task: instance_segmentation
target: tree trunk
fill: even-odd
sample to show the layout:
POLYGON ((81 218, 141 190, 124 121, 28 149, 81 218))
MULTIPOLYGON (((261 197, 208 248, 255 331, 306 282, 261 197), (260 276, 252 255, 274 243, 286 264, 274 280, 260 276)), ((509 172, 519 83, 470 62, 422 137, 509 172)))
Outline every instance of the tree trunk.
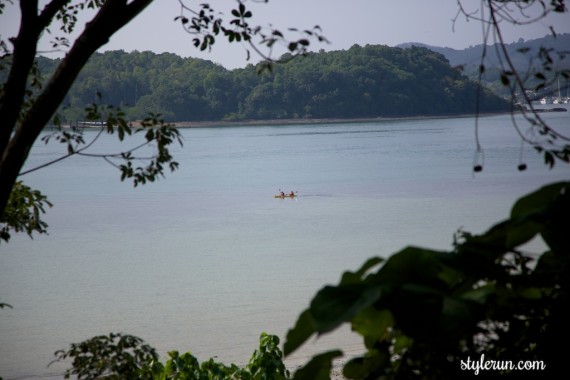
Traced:
MULTIPOLYGON (((0 120, 6 121, 0 133, 0 216, 3 214, 13 186, 28 156, 30 149, 42 130, 57 109, 79 73, 93 53, 107 42, 112 35, 135 17, 154 0, 134 0, 129 3, 125 0, 107 0, 92 21, 87 24, 84 31, 75 42, 44 89, 24 115, 21 122, 17 121, 23 102, 27 78, 33 63, 37 43, 43 29, 38 30, 37 24, 29 21, 35 19, 30 15, 30 9, 22 5, 22 21, 20 31, 14 47, 14 60, 3 96, 0 100, 0 116, 7 115, 7 119, 1 116, 0 120), (16 64, 16 57, 21 60, 22 64, 16 64), (23 15, 25 9, 28 16, 23 15)), ((37 1, 31 1, 35 6, 37 13, 37 1)), ((68 3, 55 0, 51 3, 68 3)))

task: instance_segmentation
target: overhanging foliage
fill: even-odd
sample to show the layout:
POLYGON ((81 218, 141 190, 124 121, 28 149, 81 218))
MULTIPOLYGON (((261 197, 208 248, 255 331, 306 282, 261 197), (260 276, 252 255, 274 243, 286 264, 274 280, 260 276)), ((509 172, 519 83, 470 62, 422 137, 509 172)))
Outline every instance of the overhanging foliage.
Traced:
POLYGON ((539 374, 547 377, 564 371, 564 350, 560 350, 557 342, 570 339, 569 314, 567 307, 570 283, 570 240, 567 235, 570 228, 570 181, 547 186, 518 200, 512 208, 510 218, 494 226, 481 236, 463 232, 457 233, 454 251, 443 252, 417 247, 408 247, 384 260, 380 258, 369 259, 357 272, 346 272, 338 285, 325 287, 316 294, 307 310, 301 314, 295 327, 288 332, 284 348, 285 355, 291 354, 312 336, 325 334, 347 322, 362 337, 366 352, 363 356, 354 358, 344 366, 344 376, 353 379, 432 379, 455 378, 461 375, 460 361, 483 353, 494 360, 538 360, 546 362, 546 371, 539 374), (547 250, 539 255, 526 252, 524 244, 539 236, 546 242, 547 250))

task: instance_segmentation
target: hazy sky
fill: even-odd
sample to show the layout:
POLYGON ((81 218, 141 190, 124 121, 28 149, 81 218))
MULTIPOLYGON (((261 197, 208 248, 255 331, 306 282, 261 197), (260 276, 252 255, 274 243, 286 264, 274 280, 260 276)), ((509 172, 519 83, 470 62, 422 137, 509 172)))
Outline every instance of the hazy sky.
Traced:
MULTIPOLYGON (((309 29, 316 25, 321 27, 330 44, 314 44, 313 49, 337 50, 346 49, 353 45, 380 44, 392 46, 406 42, 420 42, 432 45, 461 49, 482 43, 482 33, 480 23, 459 17, 454 26, 453 21, 458 9, 457 0, 270 0, 268 4, 248 3, 254 14, 252 24, 265 26, 269 23, 283 31, 290 27, 309 29)), ((192 56, 208 59, 230 68, 241 67, 247 64, 245 49, 240 45, 216 44, 211 53, 201 53, 192 44, 192 36, 184 32, 174 19, 180 12, 179 0, 157 0, 132 22, 116 34, 101 51, 110 50, 170 52, 186 57, 192 56)), ((540 38, 549 33, 549 25, 553 25, 557 33, 570 33, 570 13, 550 17, 547 21, 523 27, 504 27, 504 34, 509 43, 521 38, 526 39, 540 38)), ((0 33, 4 39, 15 34, 18 27, 18 6, 9 8, 1 17, 0 33)), ((209 2, 216 10, 228 15, 235 2, 230 0, 214 0, 209 2)), ((472 6, 475 11, 480 2, 471 0, 463 0, 464 6, 472 6)), ((48 37, 39 49, 50 50, 48 37)), ((205 1, 192 2, 198 4, 205 1)))

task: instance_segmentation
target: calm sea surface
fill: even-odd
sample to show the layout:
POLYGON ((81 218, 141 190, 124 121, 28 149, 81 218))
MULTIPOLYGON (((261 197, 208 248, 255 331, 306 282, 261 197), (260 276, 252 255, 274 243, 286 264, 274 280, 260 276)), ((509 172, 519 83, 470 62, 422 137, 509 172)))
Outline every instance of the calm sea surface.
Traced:
MULTIPOLYGON (((175 153, 181 169, 160 182, 133 189, 129 183, 120 183, 118 171, 101 160, 74 158, 23 177, 26 183, 42 190, 55 205, 47 214, 50 236, 18 236, 0 247, 0 300, 15 308, 0 310, 0 375, 7 379, 60 377, 66 366, 49 365, 55 351, 98 334, 122 332, 140 336, 165 358, 168 350, 190 351, 202 361, 214 356, 225 362, 246 363, 263 331, 284 337, 317 290, 327 283, 336 283, 344 270, 355 270, 370 256, 387 256, 410 244, 449 250, 454 232, 460 227, 477 234, 506 217, 516 198, 544 184, 570 178, 570 167, 559 165, 550 171, 528 146, 522 152, 528 171, 516 171, 522 147, 508 116, 482 117, 480 138, 485 154, 484 171, 473 176, 474 145, 474 118, 461 118, 308 125, 201 128, 182 130, 186 145, 175 153), (278 190, 299 191, 298 199, 274 199, 278 190)), ((322 346, 342 346, 349 353, 357 350, 359 341, 343 330, 310 343, 289 362, 294 364, 322 346)), ((28 167, 56 158, 65 148, 55 143, 37 145, 28 167)), ((570 134, 570 113, 551 113, 544 117, 561 131, 570 134)), ((94 152, 111 152, 119 145, 108 136, 95 146, 94 152)))

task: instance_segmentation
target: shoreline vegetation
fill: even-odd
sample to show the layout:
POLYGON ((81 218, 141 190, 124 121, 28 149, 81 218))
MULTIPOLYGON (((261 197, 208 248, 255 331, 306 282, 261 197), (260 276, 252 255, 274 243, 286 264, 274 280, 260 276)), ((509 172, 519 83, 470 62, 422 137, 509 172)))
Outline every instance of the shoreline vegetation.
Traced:
MULTIPOLYGON (((194 128, 217 127, 252 126, 275 126, 284 125, 282 126, 297 125, 333 124, 356 123, 367 123, 379 121, 396 121, 419 120, 452 119, 450 118, 470 118, 478 115, 475 113, 466 113, 462 114, 438 115, 414 116, 403 116, 385 117, 381 116, 375 117, 353 118, 315 118, 293 119, 277 119, 226 121, 192 121, 172 122, 171 124, 178 128, 194 128)), ((567 112, 567 109, 560 107, 543 109, 536 109, 537 113, 554 112, 567 112)), ((510 110, 505 112, 493 112, 479 113, 478 117, 488 117, 507 114, 511 114, 510 110)), ((517 113, 522 112, 518 110, 513 110, 512 112, 517 113)), ((132 125, 141 125, 138 121, 132 125)))
MULTIPOLYGON (((471 114, 417 116, 381 117, 353 118, 307 118, 285 119, 257 119, 233 121, 224 120, 214 121, 189 121, 169 122, 170 125, 180 129, 193 128, 233 127, 244 126, 279 126, 302 125, 331 124, 358 123, 367 123, 379 121, 395 121, 418 120, 425 120, 475 117, 474 113, 471 114)), ((96 122, 87 122, 79 121, 75 123, 61 125, 62 128, 72 128, 72 127, 85 129, 98 128, 104 125, 104 123, 96 122)), ((508 112, 496 112, 492 113, 479 114, 480 117, 491 116, 505 114, 508 112)), ((131 127, 140 127, 142 122, 138 119, 130 122, 131 127)), ((49 128, 54 128, 54 125, 50 125, 49 128)))
MULTIPOLYGON (((219 127, 248 126, 279 126, 298 125, 333 124, 356 123, 367 123, 379 121, 394 121, 417 120, 428 120, 454 118, 465 118, 472 117, 476 114, 457 114, 459 115, 421 116, 380 117, 346 118, 309 118, 287 119, 275 119, 228 121, 192 121, 176 122, 170 123, 179 128, 219 127)), ((504 114, 504 112, 482 114, 479 116, 488 116, 504 114)))
MULTIPOLYGON (((476 113, 464 113, 462 114, 436 115, 414 116, 400 116, 386 117, 382 116, 374 117, 350 118, 303 118, 281 119, 265 119, 202 121, 186 121, 170 122, 174 127, 182 129, 191 128, 235 127, 240 126, 279 126, 302 125, 331 124, 358 123, 368 123, 380 121, 432 120, 437 119, 464 118, 476 117, 476 113)), ((98 123, 76 122, 76 125, 68 124, 62 125, 63 128, 77 127, 84 128, 96 128, 104 124, 98 123)), ((535 110, 540 113, 547 112, 566 112, 567 109, 559 107, 544 109, 535 110)), ((510 110, 503 112, 492 112, 480 113, 478 117, 487 117, 499 115, 509 114, 510 110)), ((131 121, 131 126, 136 127, 141 125, 141 120, 131 121)), ((517 110, 512 111, 516 113, 521 112, 517 110)))
MULTIPOLYGON (((180 129, 193 128, 227 127, 248 126, 279 126, 302 125, 331 124, 358 123, 367 123, 379 121, 427 120, 457 118, 464 118, 475 117, 475 113, 467 114, 445 115, 414 116, 374 117, 352 118, 304 118, 282 119, 257 119, 243 120, 193 121, 187 121, 169 122, 170 125, 180 129)), ((101 127, 105 123, 95 122, 88 122, 78 121, 71 124, 64 124, 60 126, 63 128, 71 128, 71 127, 88 129, 101 127)), ((509 113, 507 112, 492 112, 488 113, 480 113, 479 117, 493 116, 509 113)), ((130 122, 131 127, 140 127, 142 122, 138 119, 130 122)), ((49 125, 49 129, 55 127, 54 125, 49 125)))

